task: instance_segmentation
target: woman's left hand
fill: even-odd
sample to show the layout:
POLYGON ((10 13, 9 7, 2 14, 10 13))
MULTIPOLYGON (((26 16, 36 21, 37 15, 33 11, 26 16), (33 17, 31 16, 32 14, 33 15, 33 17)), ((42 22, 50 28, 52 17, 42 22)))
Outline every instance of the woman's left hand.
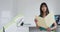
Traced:
POLYGON ((47 31, 51 31, 52 29, 48 27, 47 30, 47 31))

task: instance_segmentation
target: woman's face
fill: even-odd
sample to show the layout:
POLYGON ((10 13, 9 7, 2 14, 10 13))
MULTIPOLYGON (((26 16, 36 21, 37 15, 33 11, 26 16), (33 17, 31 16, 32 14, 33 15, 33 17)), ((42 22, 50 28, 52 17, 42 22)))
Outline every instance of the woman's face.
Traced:
POLYGON ((44 4, 42 7, 42 11, 45 12, 46 12, 47 8, 44 4))

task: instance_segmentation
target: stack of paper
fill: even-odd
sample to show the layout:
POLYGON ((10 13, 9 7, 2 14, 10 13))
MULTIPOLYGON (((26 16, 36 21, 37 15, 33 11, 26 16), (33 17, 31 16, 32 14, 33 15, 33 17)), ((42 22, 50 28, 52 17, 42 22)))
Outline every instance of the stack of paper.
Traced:
POLYGON ((51 27, 51 25, 55 22, 54 15, 55 14, 49 13, 46 17, 42 18, 43 17, 36 16, 38 26, 46 28, 51 27))

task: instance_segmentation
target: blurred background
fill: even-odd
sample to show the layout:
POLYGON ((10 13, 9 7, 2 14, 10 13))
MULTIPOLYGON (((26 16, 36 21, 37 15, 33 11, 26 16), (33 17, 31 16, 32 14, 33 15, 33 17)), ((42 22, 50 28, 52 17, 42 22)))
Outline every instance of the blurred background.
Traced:
MULTIPOLYGON (((39 15, 40 10, 39 12, 40 5, 42 2, 46 2, 48 6, 50 12, 54 12, 55 15, 60 15, 60 0, 0 0, 0 29, 5 25, 13 19, 11 18, 14 18, 17 14, 24 15, 25 19, 24 17, 25 21, 24 22, 32 25, 29 26, 31 27, 35 27, 36 26, 34 21, 35 15, 39 15)), ((59 29, 58 30, 59 32, 59 29)))

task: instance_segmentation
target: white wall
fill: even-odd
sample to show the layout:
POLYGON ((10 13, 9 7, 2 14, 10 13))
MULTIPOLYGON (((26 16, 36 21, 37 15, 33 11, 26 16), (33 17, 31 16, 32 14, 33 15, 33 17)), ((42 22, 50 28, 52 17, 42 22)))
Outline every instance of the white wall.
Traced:
POLYGON ((2 26, 3 26, 12 20, 13 16, 15 16, 17 14, 16 7, 16 0, 0 0, 0 28, 2 28, 2 26))

